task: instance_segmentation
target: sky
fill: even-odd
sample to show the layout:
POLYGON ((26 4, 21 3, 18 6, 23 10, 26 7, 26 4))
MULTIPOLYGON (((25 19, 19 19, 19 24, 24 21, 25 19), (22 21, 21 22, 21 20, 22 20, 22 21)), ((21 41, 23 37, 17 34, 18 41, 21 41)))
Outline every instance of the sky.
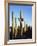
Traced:
POLYGON ((13 15, 17 18, 17 25, 19 25, 19 20, 18 19, 20 16, 20 11, 21 9, 21 13, 23 16, 25 23, 31 26, 32 26, 32 6, 28 6, 22 5, 9 5, 9 9, 10 21, 10 26, 12 26, 12 13, 13 11, 13 15))

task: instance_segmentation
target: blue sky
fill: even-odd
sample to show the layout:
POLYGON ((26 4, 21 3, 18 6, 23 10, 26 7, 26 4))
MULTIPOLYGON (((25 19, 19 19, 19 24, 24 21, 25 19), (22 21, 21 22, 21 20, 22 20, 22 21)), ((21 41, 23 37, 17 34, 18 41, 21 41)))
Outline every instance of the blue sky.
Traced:
MULTIPOLYGON (((10 4, 9 9, 10 21, 10 25, 12 25, 12 10, 14 12, 14 16, 16 16, 16 18, 19 18, 20 14, 20 9, 24 18, 25 23, 27 23, 27 24, 32 26, 32 6, 24 6, 20 5, 22 6, 18 5, 11 5, 10 4)), ((17 19, 17 24, 19 24, 19 21, 17 19)))

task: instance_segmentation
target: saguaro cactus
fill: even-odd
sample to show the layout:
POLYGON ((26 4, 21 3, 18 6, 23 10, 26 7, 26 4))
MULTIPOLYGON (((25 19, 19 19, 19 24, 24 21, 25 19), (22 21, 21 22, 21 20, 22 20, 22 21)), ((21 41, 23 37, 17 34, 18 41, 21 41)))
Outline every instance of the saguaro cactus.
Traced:
POLYGON ((20 10, 20 19, 19 17, 20 23, 20 33, 22 37, 23 31, 23 26, 22 28, 23 25, 22 24, 23 20, 22 15, 20 10))
POLYGON ((17 31, 17 18, 15 16, 15 37, 16 39, 17 31))
POLYGON ((14 32, 15 22, 15 18, 13 14, 13 11, 12 14, 12 32, 14 36, 14 32))

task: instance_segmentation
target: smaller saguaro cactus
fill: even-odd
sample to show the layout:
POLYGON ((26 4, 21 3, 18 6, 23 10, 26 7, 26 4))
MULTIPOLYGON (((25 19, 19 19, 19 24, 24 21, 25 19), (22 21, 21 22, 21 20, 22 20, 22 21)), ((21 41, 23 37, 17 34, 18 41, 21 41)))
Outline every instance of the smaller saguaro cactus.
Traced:
POLYGON ((15 16, 15 37, 16 39, 17 31, 17 18, 15 16))
POLYGON ((28 31, 28 25, 26 24, 25 28, 25 32, 28 31))

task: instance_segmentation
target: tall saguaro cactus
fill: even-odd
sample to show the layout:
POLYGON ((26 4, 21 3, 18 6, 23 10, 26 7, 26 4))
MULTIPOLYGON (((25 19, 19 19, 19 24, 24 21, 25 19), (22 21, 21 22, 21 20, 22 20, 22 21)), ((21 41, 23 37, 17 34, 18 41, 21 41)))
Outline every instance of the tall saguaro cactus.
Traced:
POLYGON ((14 35, 14 16, 12 11, 12 32, 14 35))
POLYGON ((23 20, 22 15, 20 10, 20 31, 22 32, 20 32, 22 36, 23 32, 23 29, 22 24, 23 20))

